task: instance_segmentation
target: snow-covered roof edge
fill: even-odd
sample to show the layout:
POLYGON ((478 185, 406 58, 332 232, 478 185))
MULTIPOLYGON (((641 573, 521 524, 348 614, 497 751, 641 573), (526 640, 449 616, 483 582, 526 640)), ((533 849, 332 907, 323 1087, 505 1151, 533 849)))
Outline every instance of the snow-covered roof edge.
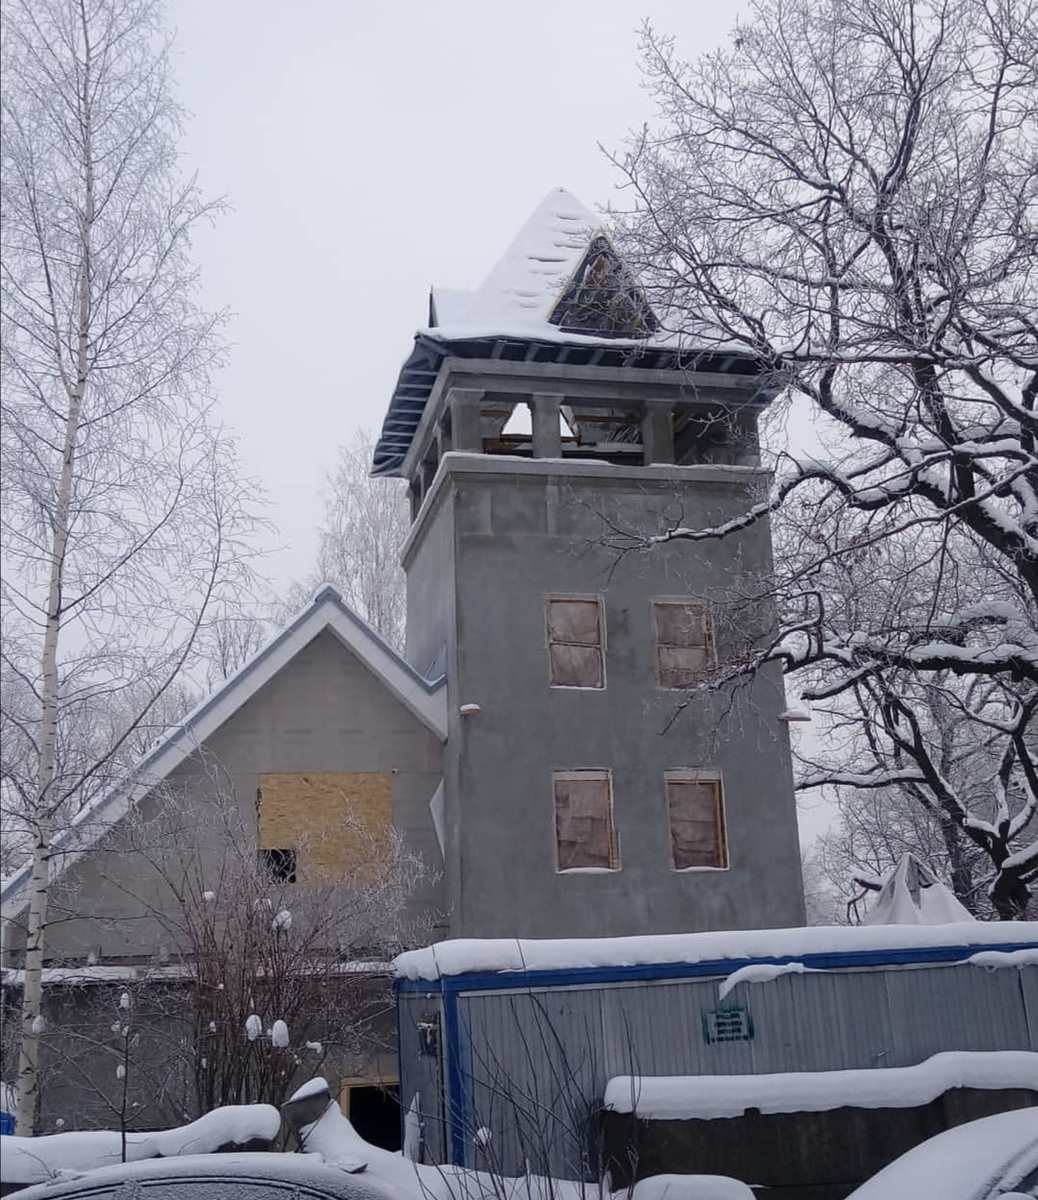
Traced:
POLYGON ((739 1116, 751 1108, 767 1113, 824 1111, 846 1106, 861 1108, 901 1108, 925 1105, 952 1088, 1000 1089, 1011 1088, 1038 1090, 1038 1053, 1020 1050, 940 1052, 913 1066, 873 1067, 829 1071, 687 1076, 622 1076, 609 1079, 604 1092, 603 1108, 623 1113, 634 1113, 642 1119, 670 1120, 727 1118, 739 1116))
POLYGON ((1038 944, 1038 922, 974 922, 932 926, 817 926, 788 929, 746 930, 609 938, 563 939, 455 939, 401 954, 393 961, 398 978, 429 981, 462 974, 578 970, 737 960, 794 958, 809 955, 895 951, 932 948, 1038 944))
MULTIPOLYGON (((54 877, 59 877, 135 805, 203 744, 316 636, 327 629, 386 686, 390 693, 443 742, 447 737, 446 677, 429 681, 412 667, 345 603, 336 587, 326 584, 315 594, 312 601, 246 663, 160 739, 127 779, 120 781, 77 814, 70 827, 54 840, 51 863, 54 877)), ((30 866, 26 864, 4 880, 0 889, 0 911, 5 919, 14 917, 24 906, 30 866)))

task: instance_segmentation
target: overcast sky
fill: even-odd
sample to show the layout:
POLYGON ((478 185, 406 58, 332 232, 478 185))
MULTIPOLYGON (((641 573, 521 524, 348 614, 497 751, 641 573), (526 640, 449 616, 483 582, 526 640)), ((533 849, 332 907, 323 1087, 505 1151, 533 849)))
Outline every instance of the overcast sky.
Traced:
MULTIPOLYGON (((244 469, 266 488, 277 533, 265 569, 276 588, 306 574, 314 558, 324 476, 358 425, 379 428, 397 375, 417 327, 426 322, 428 286, 477 287, 547 190, 564 185, 592 209, 609 202, 620 179, 598 146, 614 147, 653 113, 638 71, 638 34, 643 18, 675 37, 679 51, 688 58, 722 43, 745 4, 731 0, 436 0, 167 0, 177 37, 175 67, 181 98, 192 115, 183 146, 186 167, 197 169, 207 194, 226 196, 232 210, 195 241, 208 306, 230 308, 231 359, 218 384, 223 420, 238 436, 244 469)), ((812 799, 800 822, 809 835, 828 823, 827 807, 812 799)))
POLYGON ((266 488, 281 547, 266 563, 275 586, 306 572, 314 556, 322 479, 358 424, 378 428, 415 329, 426 321, 428 286, 476 287, 549 188, 565 186, 592 208, 608 202, 619 179, 597 144, 614 147, 652 111, 638 72, 638 29, 644 17, 675 36, 688 56, 721 43, 742 6, 733 0, 510 0, 277 0, 169 0, 169 19, 176 32, 175 71, 182 100, 192 115, 183 146, 186 167, 197 169, 205 192, 226 197, 233 209, 195 242, 207 305, 231 309, 232 360, 218 382, 222 417, 238 436, 244 468, 266 488))

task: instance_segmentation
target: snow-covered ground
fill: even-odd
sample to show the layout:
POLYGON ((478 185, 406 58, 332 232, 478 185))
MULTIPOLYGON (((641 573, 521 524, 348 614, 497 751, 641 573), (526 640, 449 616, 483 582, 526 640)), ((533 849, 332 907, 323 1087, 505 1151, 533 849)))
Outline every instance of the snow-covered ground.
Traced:
MULTIPOLYGON (((398 1200, 588 1200, 606 1197, 599 1185, 535 1176, 504 1178, 491 1173, 446 1166, 425 1165, 367 1143, 343 1115, 337 1102, 330 1099, 319 1119, 300 1130, 306 1158, 359 1175, 398 1200)), ((0 1161, 0 1176, 4 1183, 30 1184, 113 1166, 122 1161, 122 1137, 116 1130, 64 1133, 33 1138, 4 1137, 0 1161)), ((282 1123, 278 1110, 265 1104, 219 1108, 185 1127, 157 1133, 126 1134, 126 1161, 140 1167, 143 1159, 168 1158, 211 1152, 226 1144, 244 1144, 255 1137, 273 1141, 282 1123)), ((711 1175, 672 1175, 646 1180, 636 1186, 632 1200, 752 1200, 751 1189, 737 1180, 711 1175)), ((328 1092, 327 1082, 318 1078, 301 1087, 291 1099, 298 1100, 328 1092)), ((241 1161, 248 1159, 254 1169, 256 1156, 244 1155, 241 1161)), ((220 1155, 220 1162, 226 1165, 234 1156, 220 1155)))
MULTIPOLYGON (((318 1153, 324 1162, 339 1164, 350 1171, 364 1170, 364 1175, 388 1186, 402 1200, 569 1200, 603 1200, 608 1194, 598 1184, 548 1178, 534 1175, 504 1178, 490 1173, 445 1165, 429 1165, 413 1162, 402 1155, 377 1148, 364 1141, 333 1100, 318 1120, 302 1129, 300 1135, 307 1153, 318 1153)), ((641 1181, 634 1190, 633 1200, 752 1200, 752 1191, 741 1181, 713 1175, 669 1175, 641 1181)), ((323 1081, 313 1081, 292 1098, 313 1094, 323 1081)), ((627 1189, 618 1195, 628 1197, 627 1189)))

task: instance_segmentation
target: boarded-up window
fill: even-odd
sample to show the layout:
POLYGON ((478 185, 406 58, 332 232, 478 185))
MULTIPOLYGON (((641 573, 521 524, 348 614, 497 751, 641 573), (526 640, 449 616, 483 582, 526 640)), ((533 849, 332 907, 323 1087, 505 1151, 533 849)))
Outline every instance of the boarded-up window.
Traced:
POLYGON ((373 877, 382 858, 389 852, 393 815, 393 777, 391 773, 304 773, 260 775, 257 793, 257 847, 269 875, 280 882, 314 885, 341 882, 362 882, 373 877), (276 874, 289 866, 288 853, 291 857, 289 874, 276 874))
POLYGON ((671 839, 672 861, 674 868, 680 870, 692 868, 723 868, 728 866, 724 821, 721 779, 676 772, 667 774, 666 785, 671 839))
POLYGON ((656 635, 657 679, 661 688, 682 689, 692 686, 710 665, 712 656, 707 608, 702 602, 684 601, 654 601, 654 614, 656 635))
POLYGON ((612 817, 611 781, 608 772, 600 771, 556 773, 554 777, 555 816, 557 848, 557 870, 562 871, 584 868, 619 869, 619 855, 612 817))
POLYGON ((552 686, 600 689, 604 687, 603 624, 601 605, 599 599, 553 598, 548 601, 547 619, 550 666, 550 678, 552 686))

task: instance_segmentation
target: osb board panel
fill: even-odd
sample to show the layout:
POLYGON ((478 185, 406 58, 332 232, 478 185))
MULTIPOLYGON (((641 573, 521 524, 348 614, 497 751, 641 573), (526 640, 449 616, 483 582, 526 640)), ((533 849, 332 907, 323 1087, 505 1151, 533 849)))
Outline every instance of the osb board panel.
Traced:
POLYGON ((377 853, 385 850, 392 823, 393 779, 392 773, 297 773, 260 775, 257 800, 259 849, 295 848, 297 855, 297 881, 301 883, 335 882, 371 873, 377 853))

